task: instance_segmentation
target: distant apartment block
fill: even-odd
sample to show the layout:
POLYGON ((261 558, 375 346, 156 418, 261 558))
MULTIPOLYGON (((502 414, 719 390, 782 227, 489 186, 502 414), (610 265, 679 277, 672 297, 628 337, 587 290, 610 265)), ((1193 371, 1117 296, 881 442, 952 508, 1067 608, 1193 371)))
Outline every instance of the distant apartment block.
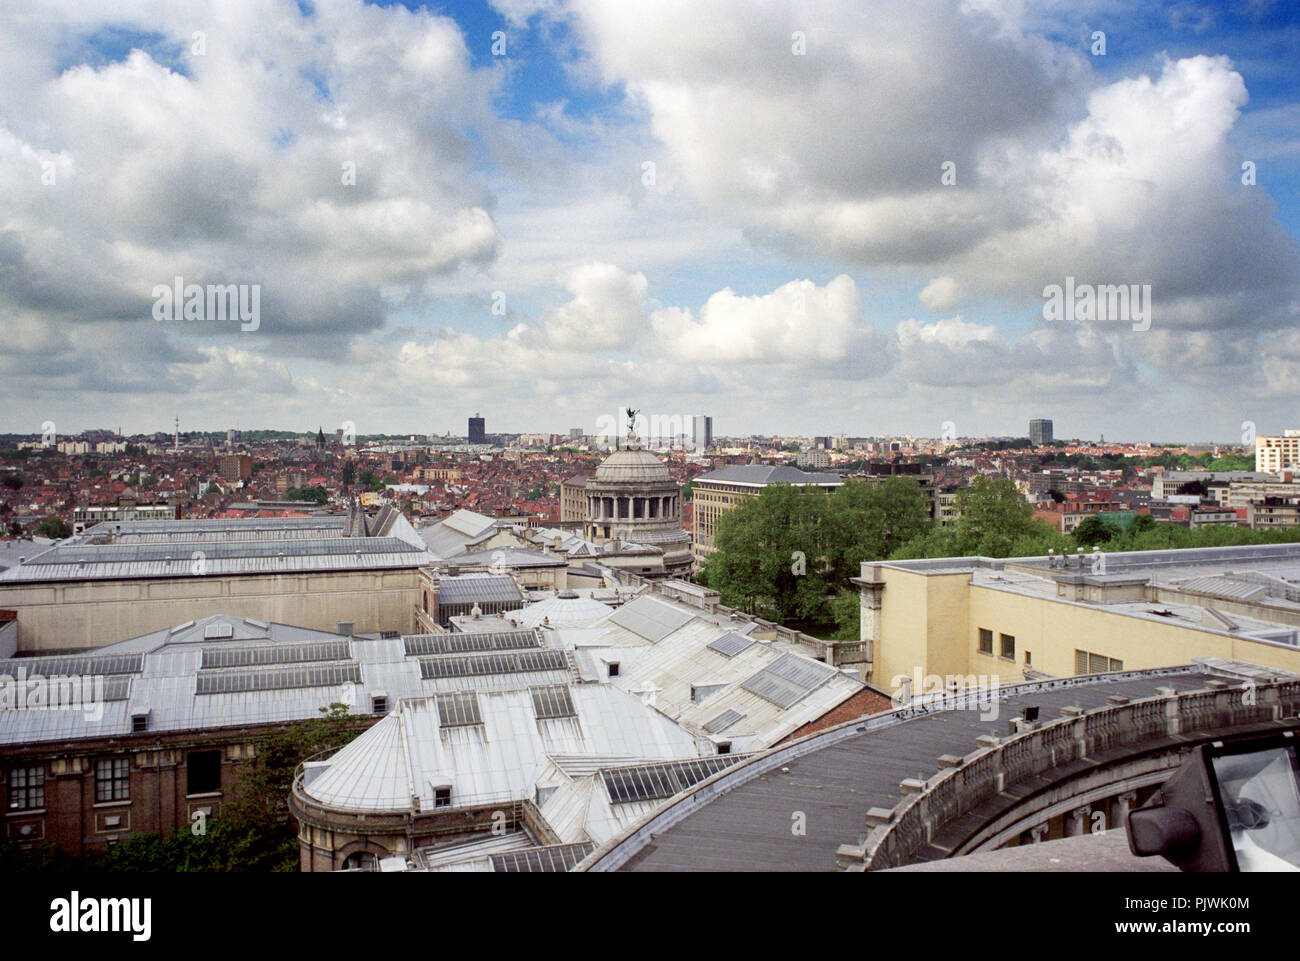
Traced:
POLYGON ((1160 500, 1187 493, 1189 485, 1201 484, 1205 489, 1207 498, 1225 506, 1245 506, 1229 503, 1229 495, 1234 485, 1247 484, 1276 483, 1278 478, 1271 474, 1246 471, 1165 471, 1154 478, 1151 495, 1153 499, 1160 500))
POLYGON ((1049 419, 1032 419, 1029 424, 1029 435, 1032 446, 1044 446, 1053 443, 1053 421, 1049 419))
POLYGON ((586 493, 587 484, 592 475, 588 472, 582 472, 567 477, 560 483, 560 492, 561 522, 585 522, 587 514, 587 506, 586 493))
POLYGON ((218 458, 218 473, 223 480, 234 483, 251 479, 252 473, 252 463, 251 456, 247 454, 233 454, 222 454, 218 458))
POLYGON ((830 458, 828 450, 818 449, 800 451, 796 457, 796 464, 800 467, 825 468, 830 466, 830 458))
POLYGON ((1246 522, 1251 529, 1274 529, 1294 527, 1300 524, 1300 497, 1287 497, 1267 496, 1260 499, 1250 501, 1246 507, 1246 522))
POLYGON ((1287 429, 1282 436, 1256 436, 1256 460, 1255 469, 1259 472, 1277 473, 1286 468, 1296 466, 1300 461, 1300 429, 1287 429))
POLYGON ((469 444, 482 444, 486 443, 485 425, 485 419, 477 414, 468 419, 468 428, 467 439, 469 444))

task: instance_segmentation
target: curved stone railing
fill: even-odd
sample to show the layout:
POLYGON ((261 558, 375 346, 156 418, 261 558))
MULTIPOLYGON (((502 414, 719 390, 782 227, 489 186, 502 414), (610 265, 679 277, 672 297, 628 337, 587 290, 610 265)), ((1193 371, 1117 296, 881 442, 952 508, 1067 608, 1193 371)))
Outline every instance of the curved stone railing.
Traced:
MULTIPOLYGON (((960 709, 986 709, 991 696, 1001 700, 1039 691, 1096 685, 1097 676, 1077 676, 1030 682, 967 694, 957 693, 864 718, 858 718, 754 755, 749 759, 717 773, 632 825, 621 834, 602 844, 573 870, 616 871, 654 838, 715 798, 789 761, 867 732, 931 714, 960 709)), ((1122 672, 1111 675, 1117 680, 1182 676, 1199 672, 1199 665, 1182 666, 1122 672)))
POLYGON ((1205 690, 1178 694, 1171 690, 1132 702, 1116 696, 1114 705, 1087 712, 1070 713, 1037 728, 968 755, 961 765, 940 772, 926 781, 904 782, 905 797, 890 812, 878 812, 877 823, 861 845, 842 845, 836 859, 841 867, 863 866, 869 871, 908 864, 943 826, 1020 781, 1049 772, 1058 765, 1118 748, 1131 747, 1192 731, 1212 731, 1296 717, 1300 710, 1300 680, 1256 685, 1248 689, 1212 680, 1205 690))

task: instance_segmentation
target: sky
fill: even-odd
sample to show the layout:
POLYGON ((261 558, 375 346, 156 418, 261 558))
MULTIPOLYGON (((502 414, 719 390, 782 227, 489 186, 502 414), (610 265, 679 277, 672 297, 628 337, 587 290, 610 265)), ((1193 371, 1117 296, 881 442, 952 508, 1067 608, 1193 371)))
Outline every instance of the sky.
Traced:
POLYGON ((628 405, 649 416, 712 415, 716 435, 781 434, 1024 436, 1030 417, 1052 418, 1058 437, 1230 443, 1300 425, 1300 5, 1266 0, 1132 4, 1116 0, 486 0, 434 3, 281 0, 0 0, 0 432, 144 431, 230 428, 464 434, 467 416, 482 412, 489 432, 591 432, 628 405), (221 315, 189 285, 240 290, 253 320, 221 315), (192 314, 169 302, 178 279, 192 314))

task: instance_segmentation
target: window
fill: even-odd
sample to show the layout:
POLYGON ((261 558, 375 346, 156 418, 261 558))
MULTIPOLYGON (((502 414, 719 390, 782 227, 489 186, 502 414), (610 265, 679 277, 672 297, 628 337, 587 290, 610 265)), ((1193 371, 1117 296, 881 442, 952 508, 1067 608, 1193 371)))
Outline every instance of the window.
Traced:
POLYGON ((1001 657, 1007 659, 1014 659, 1015 655, 1015 639, 1014 635, 1000 634, 1001 652, 1001 657))
POLYGON ((981 628, 979 630, 979 649, 981 653, 992 655, 993 651, 993 631, 981 628))
POLYGON ((388 713, 388 700, 386 695, 376 695, 372 697, 372 713, 380 715, 388 713))
POLYGON ((100 803, 129 800, 129 762, 127 758, 98 759, 95 769, 95 802, 100 803))
POLYGON ((610 678, 619 676, 619 662, 610 662, 608 665, 608 675, 610 678))
POLYGON ((717 754, 722 755, 727 755, 731 753, 731 742, 720 742, 717 746, 717 754))
POLYGON ((132 733, 141 733, 148 730, 148 713, 142 713, 131 715, 132 729, 132 733))
POLYGON ((1032 666, 1032 656, 1030 651, 1026 650, 1024 657, 1024 662, 1026 666, 1032 666))
POLYGON ((191 795, 217 792, 221 791, 221 751, 217 750, 189 752, 186 762, 187 772, 187 793, 191 795))
POLYGON ((10 810, 35 810, 44 808, 44 787, 45 773, 43 765, 11 768, 8 779, 8 806, 10 810))
POLYGON ((434 808, 451 807, 451 787, 437 787, 434 792, 434 808))
POLYGON ((1076 675, 1116 672, 1122 671, 1124 668, 1122 660, 1107 657, 1107 656, 1076 649, 1075 654, 1075 671, 1076 675))

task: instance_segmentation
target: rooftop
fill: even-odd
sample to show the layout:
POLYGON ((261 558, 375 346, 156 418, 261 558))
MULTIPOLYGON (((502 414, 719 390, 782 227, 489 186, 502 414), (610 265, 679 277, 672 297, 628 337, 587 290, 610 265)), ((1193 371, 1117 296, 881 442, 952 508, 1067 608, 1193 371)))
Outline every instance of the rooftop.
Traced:
POLYGON ((598 870, 678 871, 834 871, 838 846, 859 843, 865 827, 864 815, 870 808, 892 809, 904 796, 899 782, 908 778, 924 780, 936 772, 940 755, 965 756, 975 750, 980 735, 1005 736, 1007 720, 1033 705, 1049 720, 1067 708, 1096 709, 1109 706, 1108 698, 1116 694, 1134 699, 1155 696, 1159 687, 1187 691, 1203 689, 1207 681, 1224 679, 1205 665, 1191 666, 1033 682, 985 693, 999 704, 996 712, 958 700, 954 706, 932 705, 905 708, 853 722, 759 755, 692 790, 699 798, 680 798, 668 809, 597 851, 589 865, 598 870), (794 835, 791 830, 791 811, 804 812, 805 836, 794 835))
POLYGON ((777 483, 796 485, 838 486, 843 483, 842 477, 834 473, 808 473, 791 466, 745 465, 729 465, 698 476, 694 483, 710 482, 759 487, 777 483))

